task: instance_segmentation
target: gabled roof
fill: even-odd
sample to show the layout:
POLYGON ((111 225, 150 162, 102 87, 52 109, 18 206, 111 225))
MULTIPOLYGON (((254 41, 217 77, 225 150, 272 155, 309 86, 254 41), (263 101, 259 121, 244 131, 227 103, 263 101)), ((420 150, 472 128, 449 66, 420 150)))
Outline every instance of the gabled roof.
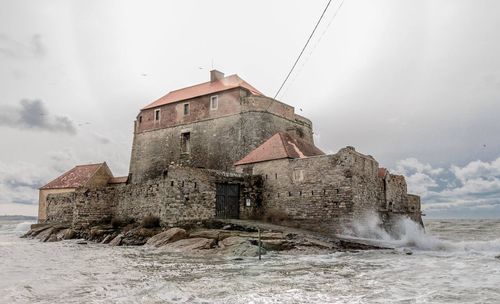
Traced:
POLYGON ((55 179, 44 186, 40 188, 40 190, 47 189, 54 189, 77 188, 82 187, 86 185, 92 177, 101 167, 106 165, 106 163, 99 163, 101 164, 96 164, 82 165, 76 166, 55 179))
POLYGON ((207 82, 196 85, 173 91, 144 107, 143 110, 160 106, 185 100, 226 90, 239 87, 244 88, 251 92, 254 95, 264 96, 261 92, 239 77, 238 75, 234 74, 213 82, 207 82))
POLYGON ((240 165, 260 162, 288 158, 303 158, 320 155, 324 155, 324 153, 318 148, 312 144, 304 140, 292 137, 289 133, 279 132, 274 135, 257 148, 252 151, 245 157, 234 164, 235 166, 240 165))

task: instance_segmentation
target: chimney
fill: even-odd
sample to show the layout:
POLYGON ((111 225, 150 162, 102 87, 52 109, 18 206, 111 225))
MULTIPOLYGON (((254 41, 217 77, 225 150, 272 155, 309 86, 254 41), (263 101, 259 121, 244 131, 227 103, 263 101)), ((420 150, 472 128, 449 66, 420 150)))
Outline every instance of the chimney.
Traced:
POLYGON ((214 82, 220 80, 224 78, 224 73, 223 73, 215 69, 210 71, 210 82, 214 82))

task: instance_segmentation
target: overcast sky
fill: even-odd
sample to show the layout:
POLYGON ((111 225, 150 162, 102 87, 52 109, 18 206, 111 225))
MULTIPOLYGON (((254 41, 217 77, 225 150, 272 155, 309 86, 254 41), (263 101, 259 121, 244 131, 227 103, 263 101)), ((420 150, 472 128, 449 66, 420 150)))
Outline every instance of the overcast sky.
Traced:
MULTIPOLYGON (((268 96, 274 96, 322 11, 327 1, 105 1, 87 1, 0 0, 0 136, 2 140, 0 152, 0 214, 37 214, 37 188, 77 164, 107 161, 115 175, 127 175, 131 149, 133 121, 140 108, 171 90, 206 81, 212 66, 228 74, 236 73, 268 96)), ((500 2, 493 0, 394 0, 390 1, 346 0, 335 18, 340 1, 334 0, 303 57, 278 99, 296 107, 297 112, 313 120, 317 145, 331 154, 348 145, 355 146, 358 151, 375 156, 381 165, 406 176, 410 192, 422 195, 424 212, 430 217, 500 217, 500 17, 500 2)))

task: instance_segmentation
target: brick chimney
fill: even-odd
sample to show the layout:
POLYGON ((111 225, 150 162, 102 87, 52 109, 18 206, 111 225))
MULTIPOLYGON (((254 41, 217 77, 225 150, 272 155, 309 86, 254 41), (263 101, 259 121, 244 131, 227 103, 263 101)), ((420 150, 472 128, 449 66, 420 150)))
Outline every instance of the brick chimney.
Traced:
POLYGON ((214 82, 220 80, 224 78, 224 73, 223 73, 215 69, 210 71, 210 82, 214 82))

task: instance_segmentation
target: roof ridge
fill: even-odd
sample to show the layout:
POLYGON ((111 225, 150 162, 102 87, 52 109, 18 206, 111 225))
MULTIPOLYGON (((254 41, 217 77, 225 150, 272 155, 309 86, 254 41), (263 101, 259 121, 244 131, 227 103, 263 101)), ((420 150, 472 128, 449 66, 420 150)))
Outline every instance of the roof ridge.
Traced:
POLYGON ((77 165, 72 168, 74 168, 79 167, 90 166, 101 165, 102 165, 106 162, 101 162, 103 163, 95 163, 89 164, 77 165))
POLYGON ((175 90, 169 91, 170 92, 165 95, 167 95, 171 93, 180 91, 198 86, 204 85, 207 84, 221 81, 224 79, 236 76, 238 79, 242 80, 237 74, 234 74, 226 76, 223 78, 218 80, 211 82, 213 81, 208 81, 196 84, 189 86, 183 87, 175 90))

